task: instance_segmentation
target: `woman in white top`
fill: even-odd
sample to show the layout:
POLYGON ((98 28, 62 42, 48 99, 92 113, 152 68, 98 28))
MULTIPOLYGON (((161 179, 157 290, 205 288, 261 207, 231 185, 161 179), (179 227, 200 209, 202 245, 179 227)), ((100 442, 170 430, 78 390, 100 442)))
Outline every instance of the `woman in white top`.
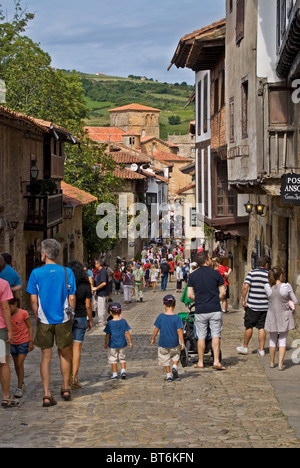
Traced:
POLYGON ((284 272, 281 267, 274 267, 269 272, 269 283, 265 285, 265 290, 269 300, 269 308, 266 321, 265 328, 270 334, 270 368, 275 368, 275 359, 277 340, 279 341, 279 362, 278 366, 279 370, 284 370, 283 363, 286 351, 287 339, 289 331, 295 328, 294 316, 295 308, 295 304, 299 303, 290 284, 288 283, 283 283, 284 272))
POLYGON ((153 293, 155 293, 156 289, 156 287, 157 281, 159 277, 159 268, 157 263, 156 262, 151 266, 150 271, 150 280, 152 285, 153 293))

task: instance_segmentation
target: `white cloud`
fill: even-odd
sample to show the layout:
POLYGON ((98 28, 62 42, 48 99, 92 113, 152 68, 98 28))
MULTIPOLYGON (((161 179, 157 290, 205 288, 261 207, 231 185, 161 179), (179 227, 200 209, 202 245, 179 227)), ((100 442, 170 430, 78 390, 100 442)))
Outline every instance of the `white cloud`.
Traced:
POLYGON ((174 66, 168 74, 167 69, 179 41, 182 36, 224 17, 225 13, 225 0, 110 0, 62 0, 27 0, 28 11, 36 13, 36 17, 30 24, 27 33, 33 40, 40 43, 42 48, 49 53, 56 67, 94 73, 98 71, 109 74, 124 76, 131 74, 144 75, 160 81, 178 82, 187 81, 193 84, 194 74, 189 70, 177 70, 174 66))

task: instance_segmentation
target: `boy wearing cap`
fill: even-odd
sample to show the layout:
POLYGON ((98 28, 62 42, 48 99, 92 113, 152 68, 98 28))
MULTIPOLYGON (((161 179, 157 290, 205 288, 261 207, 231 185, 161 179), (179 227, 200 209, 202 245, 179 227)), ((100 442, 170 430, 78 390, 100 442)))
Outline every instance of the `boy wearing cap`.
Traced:
POLYGON ((112 303, 108 310, 112 317, 112 318, 107 324, 104 330, 106 334, 105 343, 104 347, 108 350, 108 361, 112 366, 112 373, 111 380, 118 380, 117 365, 119 361, 121 365, 121 379, 125 380, 127 378, 126 369, 126 356, 125 352, 127 345, 127 341, 128 339, 130 349, 134 347, 131 338, 130 329, 131 329, 126 320, 121 317, 122 310, 120 303, 112 303))
POLYGON ((184 349, 183 327, 184 327, 183 323, 180 317, 175 314, 176 300, 173 295, 167 295, 164 299, 165 312, 158 317, 154 324, 155 328, 150 345, 154 345, 156 336, 160 331, 158 354, 158 365, 165 367, 167 375, 165 380, 170 383, 174 380, 179 380, 178 369, 178 365, 180 358, 180 351, 184 349), (171 369, 172 361, 173 362, 172 371, 171 369))

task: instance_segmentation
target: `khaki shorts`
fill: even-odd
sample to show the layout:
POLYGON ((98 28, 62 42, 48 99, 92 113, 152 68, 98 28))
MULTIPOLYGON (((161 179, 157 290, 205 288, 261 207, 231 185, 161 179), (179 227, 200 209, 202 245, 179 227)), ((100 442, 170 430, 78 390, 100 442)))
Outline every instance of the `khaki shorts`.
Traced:
POLYGON ((179 345, 178 347, 174 348, 165 348, 159 347, 158 350, 158 365, 160 366, 167 367, 171 366, 174 362, 179 362, 180 358, 180 351, 181 349, 179 345))
POLYGON ((111 364, 117 364, 118 362, 123 363, 127 362, 126 361, 126 352, 125 354, 126 348, 118 349, 116 349, 108 348, 107 354, 108 358, 108 362, 111 364))
POLYGON ((62 350, 72 345, 73 341, 72 324, 72 319, 62 324, 48 325, 50 324, 44 324, 40 322, 37 323, 37 328, 34 343, 36 346, 42 349, 51 349, 54 345, 54 339, 55 337, 55 342, 58 349, 62 350))

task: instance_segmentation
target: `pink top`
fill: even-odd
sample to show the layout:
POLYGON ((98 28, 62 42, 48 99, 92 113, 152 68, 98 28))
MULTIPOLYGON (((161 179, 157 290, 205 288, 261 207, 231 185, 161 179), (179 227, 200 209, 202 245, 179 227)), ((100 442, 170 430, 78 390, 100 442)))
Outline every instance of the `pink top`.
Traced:
POLYGON ((2 302, 8 301, 13 298, 13 296, 8 282, 2 279, 0 279, 0 329, 7 328, 7 325, 4 319, 2 308, 2 302))
POLYGON ((29 315, 27 311, 25 310, 19 309, 17 313, 12 315, 11 316, 12 325, 13 329, 13 345, 17 345, 29 342, 29 332, 28 328, 26 324, 26 320, 29 319, 29 315))

